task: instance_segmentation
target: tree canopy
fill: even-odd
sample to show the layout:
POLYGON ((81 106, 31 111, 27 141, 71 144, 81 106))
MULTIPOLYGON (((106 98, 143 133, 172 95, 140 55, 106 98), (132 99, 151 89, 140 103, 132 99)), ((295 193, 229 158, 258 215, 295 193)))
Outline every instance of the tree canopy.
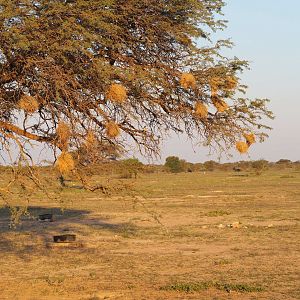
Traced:
POLYGON ((25 144, 31 141, 44 142, 54 149, 60 149, 63 153, 62 159, 69 160, 68 153, 84 147, 91 150, 101 145, 100 149, 125 149, 132 139, 143 154, 149 155, 158 154, 160 140, 169 132, 183 133, 205 145, 220 149, 227 149, 239 142, 238 151, 245 152, 254 140, 249 141, 249 134, 262 140, 267 136, 264 130, 269 128, 262 123, 265 117, 272 117, 272 113, 267 109, 265 99, 248 99, 243 97, 246 87, 240 84, 239 75, 248 65, 246 61, 222 56, 222 49, 232 45, 229 40, 213 42, 213 33, 226 27, 226 21, 222 20, 222 8, 225 4, 220 0, 138 0, 0 0, 0 143, 4 151, 12 143, 18 145, 21 151, 27 151, 25 144))

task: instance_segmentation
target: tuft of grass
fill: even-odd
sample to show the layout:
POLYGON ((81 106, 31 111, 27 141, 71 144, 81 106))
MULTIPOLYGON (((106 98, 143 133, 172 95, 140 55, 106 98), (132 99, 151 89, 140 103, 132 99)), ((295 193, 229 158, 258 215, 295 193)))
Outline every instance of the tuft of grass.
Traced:
POLYGON ((118 232, 121 236, 125 238, 129 238, 133 237, 137 235, 137 226, 129 222, 130 223, 125 223, 119 228, 118 232))
POLYGON ((216 289, 221 290, 229 292, 233 291, 243 293, 251 293, 260 292, 264 291, 264 288, 260 286, 255 285, 241 284, 220 283, 215 283, 215 288, 218 288, 216 289))
POLYGON ((45 280, 49 285, 54 286, 59 286, 63 284, 65 280, 65 277, 64 276, 60 276, 52 277, 49 276, 45 277, 45 280))
POLYGON ((196 283, 178 283, 172 284, 162 287, 161 286, 161 290, 170 291, 185 292, 187 293, 192 292, 196 292, 206 290, 210 288, 211 287, 211 283, 209 282, 200 282, 196 283))
POLYGON ((161 286, 161 290, 169 291, 173 291, 189 293, 202 291, 207 290, 211 288, 214 288, 221 291, 232 292, 232 291, 242 293, 251 293, 260 292, 264 291, 264 288, 260 286, 241 283, 240 284, 226 283, 219 282, 203 281, 205 282, 183 283, 178 283, 172 284, 162 287, 161 286))
POLYGON ((214 262, 215 265, 220 265, 218 266, 226 265, 231 263, 231 261, 227 259, 221 259, 219 260, 214 262))
POLYGON ((211 211, 207 213, 207 216, 210 217, 215 217, 219 216, 230 215, 231 213, 227 211, 221 210, 214 210, 216 211, 211 211))

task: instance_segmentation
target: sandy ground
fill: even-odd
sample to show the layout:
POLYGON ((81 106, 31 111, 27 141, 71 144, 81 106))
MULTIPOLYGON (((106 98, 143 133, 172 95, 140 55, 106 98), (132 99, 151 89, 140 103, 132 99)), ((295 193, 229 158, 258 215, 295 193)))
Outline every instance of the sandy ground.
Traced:
POLYGON ((115 196, 107 198, 83 191, 68 193, 68 197, 73 198, 63 213, 57 204, 45 199, 34 199, 29 210, 33 217, 42 212, 54 213, 55 222, 40 222, 33 218, 24 218, 21 225, 15 229, 9 228, 9 212, 4 208, 0 210, 0 299, 24 300, 55 299, 239 299, 300 299, 300 239, 300 173, 295 171, 291 177, 278 173, 244 177, 233 174, 212 172, 207 174, 153 174, 143 175, 133 183, 140 197, 135 203, 132 198, 115 196), (78 241, 73 244, 55 245, 52 240, 54 234, 75 233, 78 241), (182 287, 172 291, 172 285, 190 287, 196 283, 204 288, 187 293, 182 287), (229 286, 226 290, 217 286, 229 286))

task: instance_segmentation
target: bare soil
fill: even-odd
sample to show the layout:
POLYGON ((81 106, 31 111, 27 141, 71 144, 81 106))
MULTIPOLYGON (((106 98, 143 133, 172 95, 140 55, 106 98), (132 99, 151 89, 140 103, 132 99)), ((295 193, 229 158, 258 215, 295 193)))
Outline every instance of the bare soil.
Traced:
POLYGON ((29 210, 31 217, 24 217, 21 224, 15 229, 9 228, 9 213, 7 208, 0 209, 0 299, 26 300, 55 299, 232 299, 300 299, 300 242, 300 172, 294 171, 292 176, 285 176, 292 171, 285 170, 276 172, 267 172, 260 176, 248 174, 242 176, 229 172, 219 172, 175 174, 142 174, 135 180, 127 180, 139 196, 136 200, 132 195, 106 197, 69 186, 62 212, 58 203, 51 203, 47 198, 31 199, 29 210), (53 244, 53 234, 75 233, 77 239, 75 244, 53 244), (54 213, 54 222, 40 222, 34 218, 41 213, 54 213))

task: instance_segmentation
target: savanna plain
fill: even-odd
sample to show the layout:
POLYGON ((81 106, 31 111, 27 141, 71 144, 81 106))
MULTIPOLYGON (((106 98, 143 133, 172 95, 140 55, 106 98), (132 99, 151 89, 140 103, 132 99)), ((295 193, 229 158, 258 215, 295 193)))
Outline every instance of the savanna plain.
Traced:
MULTIPOLYGON (((300 242, 300 170, 294 169, 267 170, 260 175, 244 172, 222 171, 183 173, 175 174, 159 172, 138 175, 136 179, 122 179, 112 175, 109 180, 109 185, 126 187, 106 195, 82 189, 76 181, 66 181, 66 187, 60 189, 59 200, 46 196, 44 192, 39 192, 28 199, 28 214, 21 218, 21 223, 15 228, 9 227, 11 214, 4 204, 0 210, 0 299, 24 300, 53 299, 204 299, 300 299, 300 242), (53 244, 53 234, 76 233, 76 244, 53 244), (37 216, 43 213, 53 213, 54 222, 39 222, 37 216)), ((90 178, 95 182, 107 182, 107 176, 94 175, 90 178)), ((57 191, 51 185, 47 192, 54 195, 57 191)), ((4 172, 1 177, 2 184, 8 179, 4 172)), ((25 200, 20 197, 16 204, 25 200)))

